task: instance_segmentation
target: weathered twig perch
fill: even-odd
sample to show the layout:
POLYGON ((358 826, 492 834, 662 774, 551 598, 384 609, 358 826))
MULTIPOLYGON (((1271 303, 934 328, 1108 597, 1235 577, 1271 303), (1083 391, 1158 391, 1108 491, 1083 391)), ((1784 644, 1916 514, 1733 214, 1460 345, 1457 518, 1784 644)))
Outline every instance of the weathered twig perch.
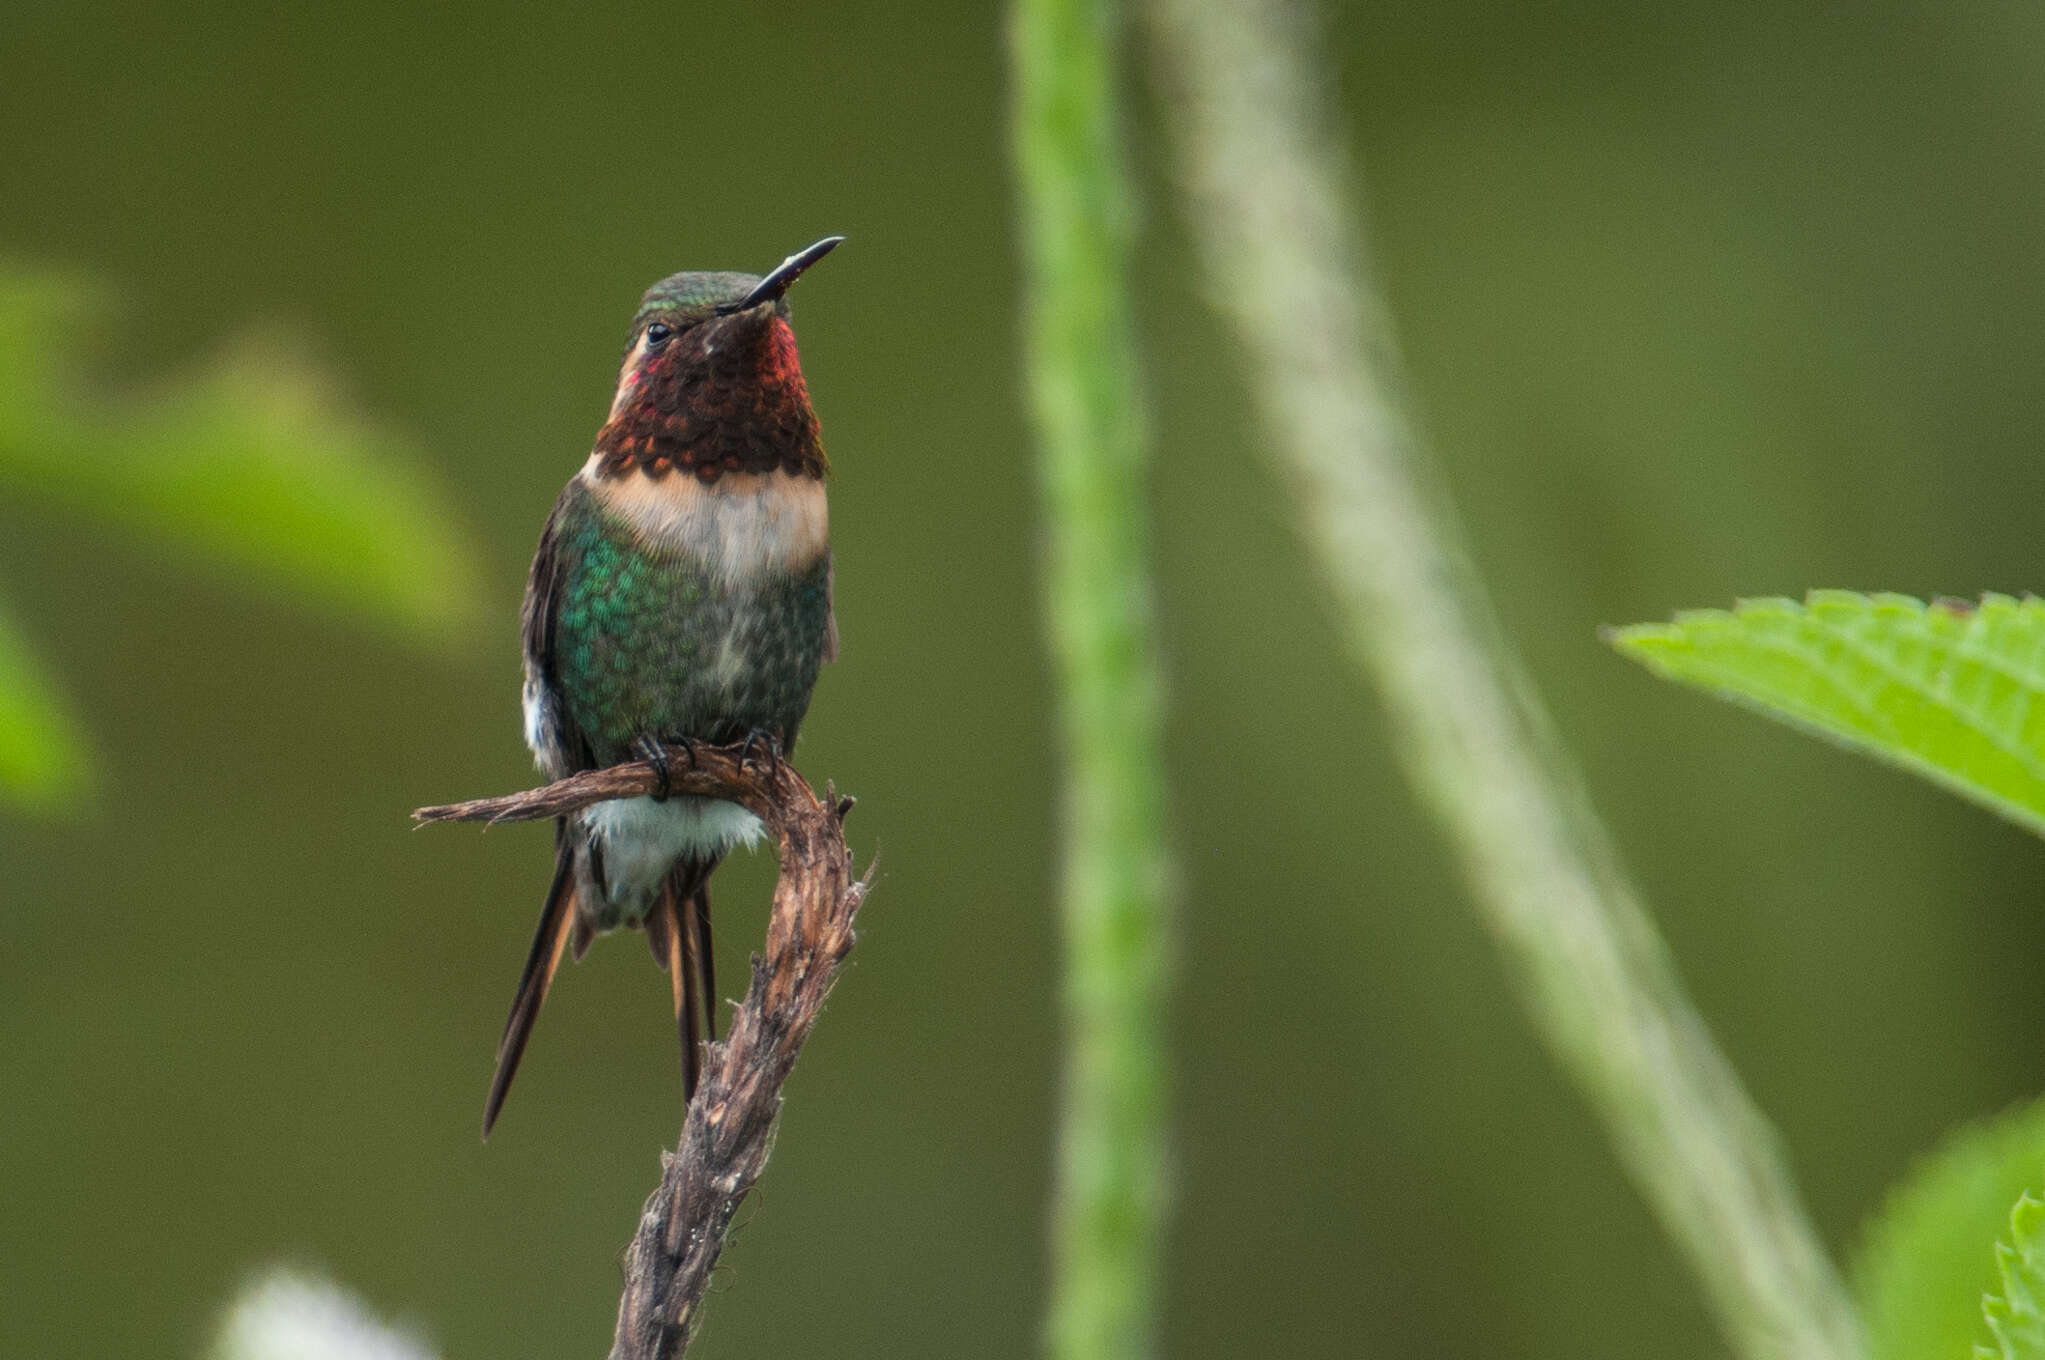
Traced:
MULTIPOLYGON (((678 1152, 663 1155, 663 1179, 646 1205, 630 1249, 611 1360, 669 1360, 682 1354, 696 1329, 699 1305, 737 1209, 763 1169, 771 1148, 782 1086, 854 940, 853 919, 869 888, 870 875, 854 878, 842 823, 853 802, 828 787, 822 800, 786 761, 762 754, 742 759, 740 748, 699 748, 672 754, 665 764, 669 792, 724 797, 754 812, 777 842, 780 868, 763 954, 753 958, 750 984, 724 1040, 709 1047, 698 1088, 686 1114, 678 1152)), ((656 792, 661 786, 660 762, 637 761, 572 776, 551 785, 504 797, 419 809, 414 815, 420 822, 537 820, 559 816, 596 802, 656 792)))

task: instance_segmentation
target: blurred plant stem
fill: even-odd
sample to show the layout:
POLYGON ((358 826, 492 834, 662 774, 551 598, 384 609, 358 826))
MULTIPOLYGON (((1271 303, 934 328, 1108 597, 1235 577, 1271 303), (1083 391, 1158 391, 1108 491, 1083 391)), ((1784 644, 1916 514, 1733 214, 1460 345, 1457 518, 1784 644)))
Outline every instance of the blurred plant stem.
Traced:
POLYGON ((1493 617, 1404 410, 1389 317, 1358 264, 1363 244, 1349 213, 1342 154, 1319 96, 1330 78, 1312 62, 1311 17, 1298 5, 1266 0, 1151 0, 1149 9, 1192 221, 1212 291, 1234 322, 1253 364, 1252 382, 1310 545, 1339 603, 1356 657, 1388 703, 1406 772, 1458 851, 1485 921, 1519 969, 1538 1029, 1605 1121, 1627 1168, 1701 1279, 1726 1335, 1745 1357, 1857 1357, 1862 1351, 1858 1320, 1802 1207, 1773 1135, 1681 990, 1674 969, 1493 617))
POLYGON ((1062 1360, 1120 1360, 1152 1351, 1163 1221, 1167 1212, 1166 1071, 1160 1032, 1170 944, 1163 837, 1159 681, 1144 480, 1145 440, 1125 282, 1131 220, 1118 140, 1114 8, 1093 0, 1017 0, 1012 15, 1013 140, 1025 233, 1028 373, 1038 438, 1047 533, 1045 601, 1058 682, 1065 769, 1062 822, 1066 1056, 1056 1178, 1048 1351, 1062 1360))

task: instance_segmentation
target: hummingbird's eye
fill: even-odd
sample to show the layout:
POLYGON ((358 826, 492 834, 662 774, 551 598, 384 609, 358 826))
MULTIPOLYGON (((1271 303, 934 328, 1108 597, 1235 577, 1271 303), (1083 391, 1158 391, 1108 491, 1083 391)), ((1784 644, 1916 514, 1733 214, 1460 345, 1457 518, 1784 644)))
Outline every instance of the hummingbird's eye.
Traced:
POLYGON ((649 324, 645 331, 645 343, 648 351, 658 350, 670 340, 673 334, 672 328, 664 322, 655 321, 649 324))

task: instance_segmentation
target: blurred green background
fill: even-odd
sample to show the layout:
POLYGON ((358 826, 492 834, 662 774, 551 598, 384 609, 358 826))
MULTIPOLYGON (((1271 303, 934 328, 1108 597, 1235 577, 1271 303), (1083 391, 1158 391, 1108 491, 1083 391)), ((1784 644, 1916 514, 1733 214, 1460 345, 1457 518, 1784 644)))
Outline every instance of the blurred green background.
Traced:
MULTIPOLYGON (((678 1118, 666 985, 635 940, 607 940, 557 985, 498 1135, 475 1138, 492 1052, 551 860, 541 829, 408 831, 413 805, 522 787, 515 610, 538 525, 602 419, 626 322, 644 285, 680 267, 763 269, 825 231, 852 238, 796 295, 806 365, 831 452, 843 657, 820 684, 799 763, 860 797, 854 844, 883 858, 859 951, 791 1084, 780 1146, 724 1271, 700 1355, 1027 1356, 1037 1345, 1054 1066, 1051 733, 1037 618, 1031 453, 1021 415, 1000 13, 987 5, 310 8, 15 2, 0 30, 0 250, 86 272, 119 290, 90 372, 122 388, 189 371, 258 322, 312 345, 358 409, 414 438, 485 566, 479 628, 438 645, 305 606, 196 559, 0 489, 0 589, 91 729, 106 776, 77 819, 0 818, 0 1354, 191 1356, 243 1273, 278 1256, 324 1267, 458 1356, 595 1353, 610 1334, 622 1247, 678 1118)), ((1711 0, 1676 8, 1396 3, 1331 11, 1327 44, 1420 403, 1488 578, 1709 1019, 1785 1138, 1816 1218, 1843 1251, 1880 1194, 1945 1128, 2045 1086, 2037 842, 1923 785, 1653 681, 1597 644, 1595 626, 1818 584, 1965 594, 2045 585, 2045 386, 2045 17, 2023 6, 1965 3, 1802 8, 1711 0)), ((1174 109, 1145 83, 1130 135, 1148 206, 1139 295, 1153 398, 1174 823, 1183 886, 1175 1229, 1163 1350, 1172 1356, 1618 1356, 1722 1354, 1689 1281, 1529 1032, 1443 854, 1389 767, 1383 723, 1341 657, 1171 208, 1161 128, 1174 109)), ((758 936, 771 866, 756 859, 719 878, 724 977, 758 936)))

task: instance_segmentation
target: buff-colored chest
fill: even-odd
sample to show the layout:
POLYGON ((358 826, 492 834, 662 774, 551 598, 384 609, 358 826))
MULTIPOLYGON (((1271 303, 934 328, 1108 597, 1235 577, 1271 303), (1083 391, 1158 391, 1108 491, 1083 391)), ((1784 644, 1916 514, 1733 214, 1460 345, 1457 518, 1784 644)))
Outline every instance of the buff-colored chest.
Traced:
POLYGON ((635 471, 614 478, 601 475, 594 455, 578 475, 597 507, 628 528, 639 545, 650 553, 678 556, 696 563, 719 586, 733 589, 804 571, 819 561, 828 549, 828 508, 823 480, 781 471, 759 474, 728 474, 709 484, 679 471, 657 478, 635 471))

